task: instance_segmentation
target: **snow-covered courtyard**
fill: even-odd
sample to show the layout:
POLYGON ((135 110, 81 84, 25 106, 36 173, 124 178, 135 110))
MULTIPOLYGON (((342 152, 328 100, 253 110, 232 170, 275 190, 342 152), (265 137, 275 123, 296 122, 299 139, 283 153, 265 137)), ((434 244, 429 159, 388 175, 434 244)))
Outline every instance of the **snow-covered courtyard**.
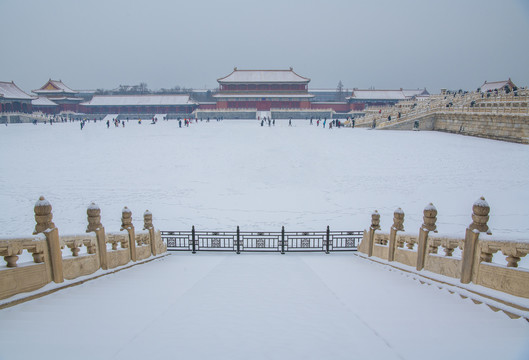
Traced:
MULTIPOLYGON (((389 231, 394 210, 399 206, 406 212, 405 229, 415 234, 422 222, 422 209, 431 201, 437 206, 439 235, 462 235, 470 223, 472 203, 483 194, 491 206, 490 227, 495 238, 528 240, 529 226, 529 150, 528 146, 433 132, 401 132, 312 126, 306 121, 280 121, 271 127, 248 121, 199 122, 180 128, 177 121, 139 124, 131 121, 118 128, 92 121, 81 130, 78 122, 49 125, 8 125, 0 130, 0 236, 30 235, 34 228, 33 206, 41 194, 53 204, 54 221, 61 234, 83 233, 86 228, 86 207, 94 200, 102 209, 102 222, 108 231, 119 231, 122 206, 132 209, 134 222, 141 228, 143 210, 153 211, 155 227, 165 230, 189 230, 192 225, 204 230, 269 230, 324 230, 328 224, 333 230, 360 230, 369 226, 371 211, 380 210, 382 230, 389 231)), ((86 359, 425 359, 527 359, 529 355, 529 323, 522 318, 516 320, 447 291, 450 285, 432 282, 421 283, 415 275, 347 253, 279 254, 177 253, 0 311, 0 359, 57 358, 86 359)))
POLYGON ((53 125, 8 125, 0 129, 0 236, 29 235, 34 229, 33 205, 41 194, 52 203, 55 223, 62 234, 83 232, 86 227, 86 208, 93 200, 102 208, 102 223, 108 230, 118 231, 123 205, 132 209, 134 221, 139 225, 146 209, 153 211, 155 227, 166 230, 189 230, 193 224, 200 230, 234 230, 238 224, 242 230, 279 231, 282 225, 288 230, 324 230, 328 224, 332 230, 361 230, 369 226, 371 211, 379 209, 382 229, 389 232, 394 210, 399 206, 406 212, 405 229, 415 234, 422 222, 422 210, 431 201, 438 209, 438 227, 440 234, 463 236, 465 227, 470 224, 472 203, 484 195, 491 207, 490 225, 494 237, 513 239, 529 239, 529 148, 524 145, 432 132, 371 131, 363 129, 317 127, 304 120, 294 122, 290 128, 287 121, 279 121, 272 127, 261 127, 258 121, 199 122, 179 129, 177 121, 159 121, 155 126, 144 120, 141 125, 133 121, 125 122, 125 127, 108 127, 102 122, 89 122, 81 132, 79 123, 57 123, 53 125))

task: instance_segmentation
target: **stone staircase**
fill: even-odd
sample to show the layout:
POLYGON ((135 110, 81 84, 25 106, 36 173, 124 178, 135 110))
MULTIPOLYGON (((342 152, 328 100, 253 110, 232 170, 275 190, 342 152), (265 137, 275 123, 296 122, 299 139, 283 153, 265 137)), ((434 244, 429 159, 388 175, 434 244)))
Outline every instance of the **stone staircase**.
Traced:
POLYGON ((444 93, 439 95, 434 95, 424 100, 408 100, 402 101, 391 107, 368 109, 365 117, 357 119, 356 126, 390 130, 431 130, 444 131, 524 143, 529 143, 529 92, 526 88, 507 93, 503 91, 489 93, 471 92, 444 93))

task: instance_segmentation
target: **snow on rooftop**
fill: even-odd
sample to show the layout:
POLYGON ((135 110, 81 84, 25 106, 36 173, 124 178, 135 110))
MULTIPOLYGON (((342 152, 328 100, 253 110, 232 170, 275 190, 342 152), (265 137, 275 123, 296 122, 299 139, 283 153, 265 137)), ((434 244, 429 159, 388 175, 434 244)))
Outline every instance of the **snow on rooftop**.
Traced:
POLYGON ((289 70, 240 70, 235 68, 233 72, 227 76, 216 80, 220 83, 254 83, 261 82, 268 83, 272 82, 287 83, 307 83, 311 80, 295 73, 291 67, 289 70))
POLYGON ((57 93, 74 94, 79 92, 75 90, 73 90, 67 86, 60 80, 55 80, 49 79, 49 81, 44 84, 41 88, 34 90, 31 91, 38 94, 55 93, 57 93))
POLYGON ((35 98, 31 96, 26 93, 22 90, 13 82, 4 82, 0 81, 0 94, 4 99, 13 100, 31 100, 35 98))
POLYGON ((36 99, 32 100, 32 105, 35 106, 58 106, 58 104, 52 101, 46 97, 39 97, 36 99))
POLYGON ((192 105, 196 103, 190 99, 189 95, 103 95, 96 95, 89 101, 81 104, 88 106, 160 106, 183 105, 192 105))
POLYGON ((409 98, 419 96, 429 96, 429 92, 424 88, 425 89, 403 89, 402 91, 406 98, 409 98))
POLYGON ((505 86, 509 86, 509 87, 513 85, 510 79, 509 80, 490 82, 485 81, 483 85, 480 87, 481 91, 481 92, 485 92, 504 88, 505 86))

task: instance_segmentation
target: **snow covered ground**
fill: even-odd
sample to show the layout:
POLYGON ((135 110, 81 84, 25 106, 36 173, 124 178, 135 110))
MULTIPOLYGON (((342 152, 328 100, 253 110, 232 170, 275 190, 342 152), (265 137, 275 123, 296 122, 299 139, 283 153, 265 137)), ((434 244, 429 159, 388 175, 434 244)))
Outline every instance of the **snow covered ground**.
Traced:
POLYGON ((394 210, 399 206, 406 212, 405 229, 415 233, 422 222, 422 209, 432 201, 438 210, 438 227, 440 234, 463 236, 465 227, 471 222, 472 203, 483 195, 491 206, 490 226, 494 237, 527 240, 529 231, 529 146, 434 132, 371 131, 363 129, 332 129, 310 126, 307 121, 294 121, 290 128, 287 121, 278 121, 275 127, 261 127, 259 121, 200 122, 181 129, 176 121, 158 121, 157 125, 130 121, 123 127, 107 129, 104 122, 88 123, 81 132, 79 123, 44 125, 19 124, 0 127, 0 236, 27 235, 34 229, 33 205, 41 194, 52 203, 55 223, 62 234, 83 232, 86 227, 86 208, 93 200, 102 208, 102 224, 111 232, 119 229, 122 206, 129 206, 137 225, 141 224, 143 212, 147 209, 153 211, 155 227, 168 230, 187 230, 193 225, 202 230, 234 230, 238 224, 242 230, 279 230, 283 224, 287 230, 323 230, 327 224, 334 230, 361 230, 370 225, 370 213, 376 208, 381 214, 382 230, 389 231, 394 210))
MULTIPOLYGON (((83 232, 86 227, 86 208, 92 200, 102 208, 102 221, 108 231, 118 231, 122 207, 128 205, 139 228, 145 208, 153 211, 156 228, 175 229, 234 230, 238 224, 242 230, 279 230, 282 224, 289 230, 322 230, 329 224, 333 230, 354 230, 368 227, 373 209, 382 213, 382 228, 389 231, 395 207, 402 207, 406 213, 405 228, 415 233, 422 222, 422 209, 431 201, 437 206, 439 235, 463 235, 470 221, 472 203, 483 194, 491 206, 490 226, 496 238, 528 239, 529 222, 529 150, 528 146, 432 132, 371 131, 362 129, 324 129, 303 121, 278 122, 275 127, 260 127, 257 121, 200 122, 181 129, 176 121, 140 124, 130 121, 124 127, 107 129, 105 123, 89 123, 81 132, 79 124, 10 125, 0 130, 0 236, 29 235, 34 229, 33 205, 41 194, 53 204, 54 221, 62 234, 83 232)), ((410 274, 349 254, 187 254, 179 253, 0 311, 0 359, 55 358, 57 354, 76 359, 348 359, 529 359, 529 323, 522 319, 515 320, 437 287, 421 284, 410 274)))
POLYGON ((0 359, 60 358, 79 359, 309 359, 418 359, 529 359, 529 323, 524 319, 512 320, 501 312, 497 312, 434 286, 422 285, 409 274, 348 254, 262 254, 174 253, 167 257, 114 274, 0 311, 0 359))

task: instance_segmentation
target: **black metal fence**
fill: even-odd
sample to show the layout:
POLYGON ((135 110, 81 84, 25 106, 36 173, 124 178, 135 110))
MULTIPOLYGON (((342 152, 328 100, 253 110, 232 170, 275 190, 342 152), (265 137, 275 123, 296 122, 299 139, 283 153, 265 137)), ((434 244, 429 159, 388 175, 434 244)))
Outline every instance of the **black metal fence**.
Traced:
POLYGON ((363 231, 331 231, 327 225, 327 231, 308 231, 286 232, 283 226, 280 232, 254 231, 250 232, 240 231, 238 226, 236 231, 196 231, 193 225, 192 231, 161 231, 162 240, 166 243, 168 251, 191 251, 195 253, 199 251, 234 251, 238 254, 243 251, 266 252, 279 252, 283 254, 287 252, 320 251, 327 253, 334 251, 357 251, 357 246, 363 237, 363 231))

